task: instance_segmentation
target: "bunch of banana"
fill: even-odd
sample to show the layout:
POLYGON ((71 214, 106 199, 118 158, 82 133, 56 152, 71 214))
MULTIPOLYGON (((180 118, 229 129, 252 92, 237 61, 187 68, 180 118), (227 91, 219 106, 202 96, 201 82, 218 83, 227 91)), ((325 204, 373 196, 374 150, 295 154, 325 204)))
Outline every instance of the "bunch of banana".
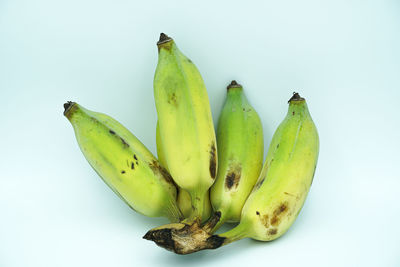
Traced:
POLYGON ((154 79, 154 95, 158 118, 156 136, 158 161, 153 155, 133 134, 117 121, 104 114, 88 110, 73 102, 64 103, 64 114, 72 124, 80 148, 88 162, 109 187, 135 211, 150 217, 166 217, 172 222, 148 231, 144 237, 167 249, 179 254, 186 254, 205 249, 213 249, 246 237, 264 241, 274 240, 285 233, 295 220, 303 205, 312 182, 318 157, 319 143, 317 131, 309 113, 305 100, 295 92, 289 101, 289 111, 273 136, 263 167, 263 132, 260 118, 245 96, 242 86, 233 81, 227 88, 227 96, 218 123, 217 135, 215 134, 207 92, 202 78, 194 63, 179 50, 173 39, 162 33, 158 42, 158 62, 154 79), (240 222, 234 229, 218 235, 212 234, 226 222, 240 222))
POLYGON ((217 235, 210 235, 206 229, 195 229, 196 234, 192 234, 190 227, 182 228, 178 231, 165 232, 163 228, 155 229, 156 233, 151 232, 151 237, 155 236, 159 239, 152 239, 159 245, 178 254, 186 254, 205 249, 214 249, 240 239, 247 237, 262 241, 271 241, 283 235, 293 223, 298 215, 304 203, 314 176, 319 150, 319 141, 318 134, 307 107, 305 99, 295 93, 289 101, 289 109, 287 115, 276 131, 272 139, 265 162, 260 175, 241 212, 240 223, 234 228, 227 232, 217 235))

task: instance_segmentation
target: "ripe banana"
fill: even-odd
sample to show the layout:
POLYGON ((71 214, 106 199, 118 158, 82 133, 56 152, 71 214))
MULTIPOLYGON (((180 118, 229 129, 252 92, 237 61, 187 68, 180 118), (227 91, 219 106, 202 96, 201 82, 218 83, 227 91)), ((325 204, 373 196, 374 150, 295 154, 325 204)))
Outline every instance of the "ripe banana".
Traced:
POLYGON ((239 225, 227 232, 217 235, 210 235, 202 229, 194 229, 198 231, 193 233, 188 225, 181 226, 180 229, 167 232, 163 229, 148 232, 144 238, 153 240, 159 245, 180 254, 188 254, 203 249, 213 249, 247 237, 262 241, 268 241, 276 239, 286 232, 296 219, 304 203, 313 179, 317 162, 319 149, 319 140, 317 130, 309 113, 305 99, 295 92, 289 102, 289 107, 287 115, 276 131, 272 139, 264 165, 259 177, 243 208, 239 225), (168 237, 162 238, 163 234, 168 237))
MULTIPOLYGON (((178 192, 177 203, 179 208, 182 212, 185 218, 191 217, 190 216, 192 212, 191 199, 191 198, 189 193, 183 189, 182 189, 178 187, 178 192)), ((165 158, 162 146, 161 141, 159 130, 159 125, 157 122, 156 131, 156 137, 157 151, 158 159, 161 165, 165 167, 168 171, 168 166, 166 165, 165 158)), ((203 213, 202 215, 203 221, 210 217, 212 209, 211 206, 209 194, 209 190, 206 193, 203 213)))
POLYGON ((257 113, 248 101, 243 91, 242 86, 233 81, 227 88, 227 96, 219 119, 217 131, 218 155, 218 171, 216 181, 212 186, 210 196, 213 209, 219 213, 220 218, 218 223, 209 231, 213 232, 219 228, 225 221, 238 222, 240 219, 242 208, 253 187, 256 182, 261 170, 263 162, 263 152, 264 148, 262 124, 260 119, 257 113))
POLYGON ((201 220, 204 207, 204 201, 206 193, 213 183, 216 175, 217 167, 217 160, 216 141, 207 91, 199 72, 191 60, 181 53, 173 39, 162 33, 157 44, 159 56, 154 79, 154 94, 159 126, 159 137, 162 147, 165 163, 173 178, 179 187, 185 190, 190 194, 193 211, 188 221, 201 220))
POLYGON ((128 130, 118 122, 109 116, 101 113, 90 111, 73 102, 67 102, 64 106, 65 109, 64 114, 71 123, 74 129, 77 140, 81 150, 88 162, 110 188, 124 201, 133 209, 138 212, 147 216, 154 217, 164 216, 168 218, 173 222, 181 221, 182 215, 177 205, 176 200, 177 192, 176 187, 169 173, 159 164, 157 160, 147 148, 128 130))

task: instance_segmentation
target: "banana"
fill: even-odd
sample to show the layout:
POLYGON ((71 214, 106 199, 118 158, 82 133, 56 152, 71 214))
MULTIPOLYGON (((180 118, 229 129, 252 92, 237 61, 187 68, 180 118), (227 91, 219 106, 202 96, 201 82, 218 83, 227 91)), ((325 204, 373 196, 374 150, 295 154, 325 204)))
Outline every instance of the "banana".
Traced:
POLYGON ((263 152, 264 148, 262 124, 260 119, 257 113, 248 101, 243 91, 242 86, 233 80, 227 88, 227 96, 219 119, 217 131, 218 156, 218 171, 216 180, 211 189, 210 197, 213 208, 216 212, 220 212, 220 218, 218 224, 211 228, 211 232, 216 231, 225 221, 234 222, 238 222, 240 219, 242 208, 253 187, 256 182, 261 170, 263 162, 263 152))
POLYGON ((190 233, 189 237, 182 234, 187 226, 183 226, 179 230, 169 231, 169 238, 160 238, 166 230, 162 229, 158 231, 148 232, 144 238, 152 240, 161 246, 180 254, 188 254, 203 249, 214 249, 243 238, 250 238, 262 241, 271 241, 283 235, 295 221, 304 203, 312 183, 317 163, 319 148, 319 139, 316 127, 311 117, 305 99, 295 92, 289 102, 289 107, 287 115, 274 134, 268 152, 262 171, 242 210, 240 223, 230 231, 217 235, 210 235, 201 228, 195 233, 190 233))
MULTIPOLYGON (((191 198, 189 193, 183 189, 179 188, 178 189, 178 194, 177 201, 179 209, 181 210, 185 218, 191 217, 190 216, 192 212, 191 199, 191 198)), ((165 158, 162 146, 161 141, 159 130, 159 125, 157 122, 156 131, 156 135, 157 153, 158 159, 161 165, 165 167, 168 171, 168 167, 166 164, 165 158)), ((209 192, 208 190, 206 193, 203 213, 202 215, 203 221, 210 217, 212 209, 210 201, 209 192)))
POLYGON ((215 180, 217 168, 217 161, 216 140, 207 91, 199 71, 189 58, 183 55, 177 47, 173 39, 162 33, 157 44, 159 56, 154 79, 154 96, 158 116, 159 132, 159 137, 162 147, 165 162, 174 180, 179 187, 187 191, 191 197, 191 204, 193 211, 187 221, 192 222, 202 219, 206 193, 215 180))
POLYGON ((65 109, 64 114, 73 126, 78 143, 82 152, 89 163, 103 180, 129 207, 142 214, 151 217, 159 217, 163 216, 168 218, 173 222, 180 221, 183 217, 176 203, 177 189, 169 173, 159 164, 157 160, 147 148, 128 130, 118 122, 109 116, 101 113, 91 111, 86 109, 74 102, 67 102, 64 106, 65 109))

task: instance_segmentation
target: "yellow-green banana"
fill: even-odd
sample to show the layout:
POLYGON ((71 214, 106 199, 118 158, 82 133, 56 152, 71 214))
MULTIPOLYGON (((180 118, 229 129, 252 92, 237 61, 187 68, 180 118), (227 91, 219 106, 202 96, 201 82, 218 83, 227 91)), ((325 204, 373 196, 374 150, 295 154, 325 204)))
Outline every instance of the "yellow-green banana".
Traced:
POLYGON ((242 210, 240 223, 230 231, 217 235, 210 235, 205 231, 201 229, 192 235, 189 225, 183 225, 177 230, 170 231, 167 238, 162 238, 163 229, 146 234, 144 238, 151 239, 161 246, 180 254, 188 254, 203 249, 213 249, 237 240, 247 237, 263 241, 268 241, 276 239, 285 233, 293 223, 301 210, 313 180, 319 151, 319 140, 317 130, 309 113, 306 102, 299 94, 295 93, 289 101, 289 109, 287 115, 276 131, 272 139, 264 165, 260 175, 242 210), (184 235, 185 231, 190 234, 190 238, 184 235))
POLYGON ((157 44, 159 56, 154 79, 154 94, 159 126, 159 136, 162 146, 165 162, 174 180, 180 188, 184 189, 190 194, 193 211, 188 221, 201 220, 204 208, 204 199, 207 191, 213 183, 216 175, 217 167, 217 152, 215 135, 207 91, 201 76, 198 70, 191 60, 181 53, 172 38, 162 33, 157 44))
POLYGON ((220 218, 218 224, 213 227, 211 232, 213 232, 221 226, 225 221, 236 222, 240 220, 241 212, 244 204, 259 176, 263 162, 263 153, 264 149, 262 123, 257 113, 248 101, 243 91, 243 87, 234 80, 227 88, 227 95, 218 123, 217 133, 218 155, 218 171, 216 180, 211 189, 210 197, 213 208, 216 212, 220 212, 220 218))
POLYGON ((128 130, 118 122, 109 116, 101 113, 91 111, 86 109, 74 102, 67 102, 64 106, 65 109, 64 114, 72 124, 80 148, 85 157, 93 168, 110 188, 124 201, 133 209, 138 212, 147 216, 154 217, 164 216, 175 222, 182 219, 182 215, 177 205, 176 200, 177 193, 175 184, 167 171, 159 164, 157 160, 147 148, 128 130))
MULTIPOLYGON (((179 209, 181 210, 185 218, 191 217, 190 216, 193 211, 191 203, 191 199, 190 194, 186 191, 180 188, 178 188, 178 194, 177 201, 179 209)), ((159 130, 159 125, 157 122, 156 131, 156 137, 157 151, 158 159, 161 165, 165 167, 168 171, 168 167, 166 164, 165 157, 163 151, 159 130)), ((209 191, 206 192, 203 214, 202 215, 203 221, 210 217, 212 209, 211 206, 209 194, 209 191)))

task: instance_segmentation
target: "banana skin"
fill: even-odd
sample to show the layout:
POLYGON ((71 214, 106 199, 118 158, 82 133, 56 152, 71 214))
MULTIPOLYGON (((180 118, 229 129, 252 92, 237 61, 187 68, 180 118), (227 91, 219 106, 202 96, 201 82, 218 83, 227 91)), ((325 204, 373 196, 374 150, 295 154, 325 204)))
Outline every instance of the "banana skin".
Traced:
POLYGON ((203 212, 206 193, 214 182, 217 170, 217 159, 216 140, 207 91, 202 78, 198 70, 191 60, 186 57, 178 48, 173 39, 162 33, 157 44, 159 57, 154 79, 154 97, 158 116, 159 132, 159 138, 161 142, 165 163, 171 175, 178 186, 190 194, 192 211, 190 217, 186 220, 193 222, 197 220, 201 221, 203 212))
POLYGON ((218 224, 213 227, 209 232, 215 232, 225 221, 232 222, 239 222, 243 206, 255 183, 260 173, 263 163, 263 152, 264 148, 262 124, 258 114, 250 104, 246 97, 242 86, 233 80, 227 87, 227 95, 218 123, 217 133, 218 153, 218 171, 216 181, 212 186, 210 196, 212 205, 214 210, 219 213, 220 218, 218 224))
POLYGON ((165 168, 163 168, 152 154, 133 134, 117 121, 109 116, 104 114, 88 110, 76 103, 72 102, 67 102, 64 106, 65 109, 64 114, 73 126, 76 138, 82 152, 89 163, 102 179, 129 207, 142 214, 151 217, 167 217, 173 222, 180 221, 183 217, 176 203, 177 191, 176 187, 171 177, 165 168))

